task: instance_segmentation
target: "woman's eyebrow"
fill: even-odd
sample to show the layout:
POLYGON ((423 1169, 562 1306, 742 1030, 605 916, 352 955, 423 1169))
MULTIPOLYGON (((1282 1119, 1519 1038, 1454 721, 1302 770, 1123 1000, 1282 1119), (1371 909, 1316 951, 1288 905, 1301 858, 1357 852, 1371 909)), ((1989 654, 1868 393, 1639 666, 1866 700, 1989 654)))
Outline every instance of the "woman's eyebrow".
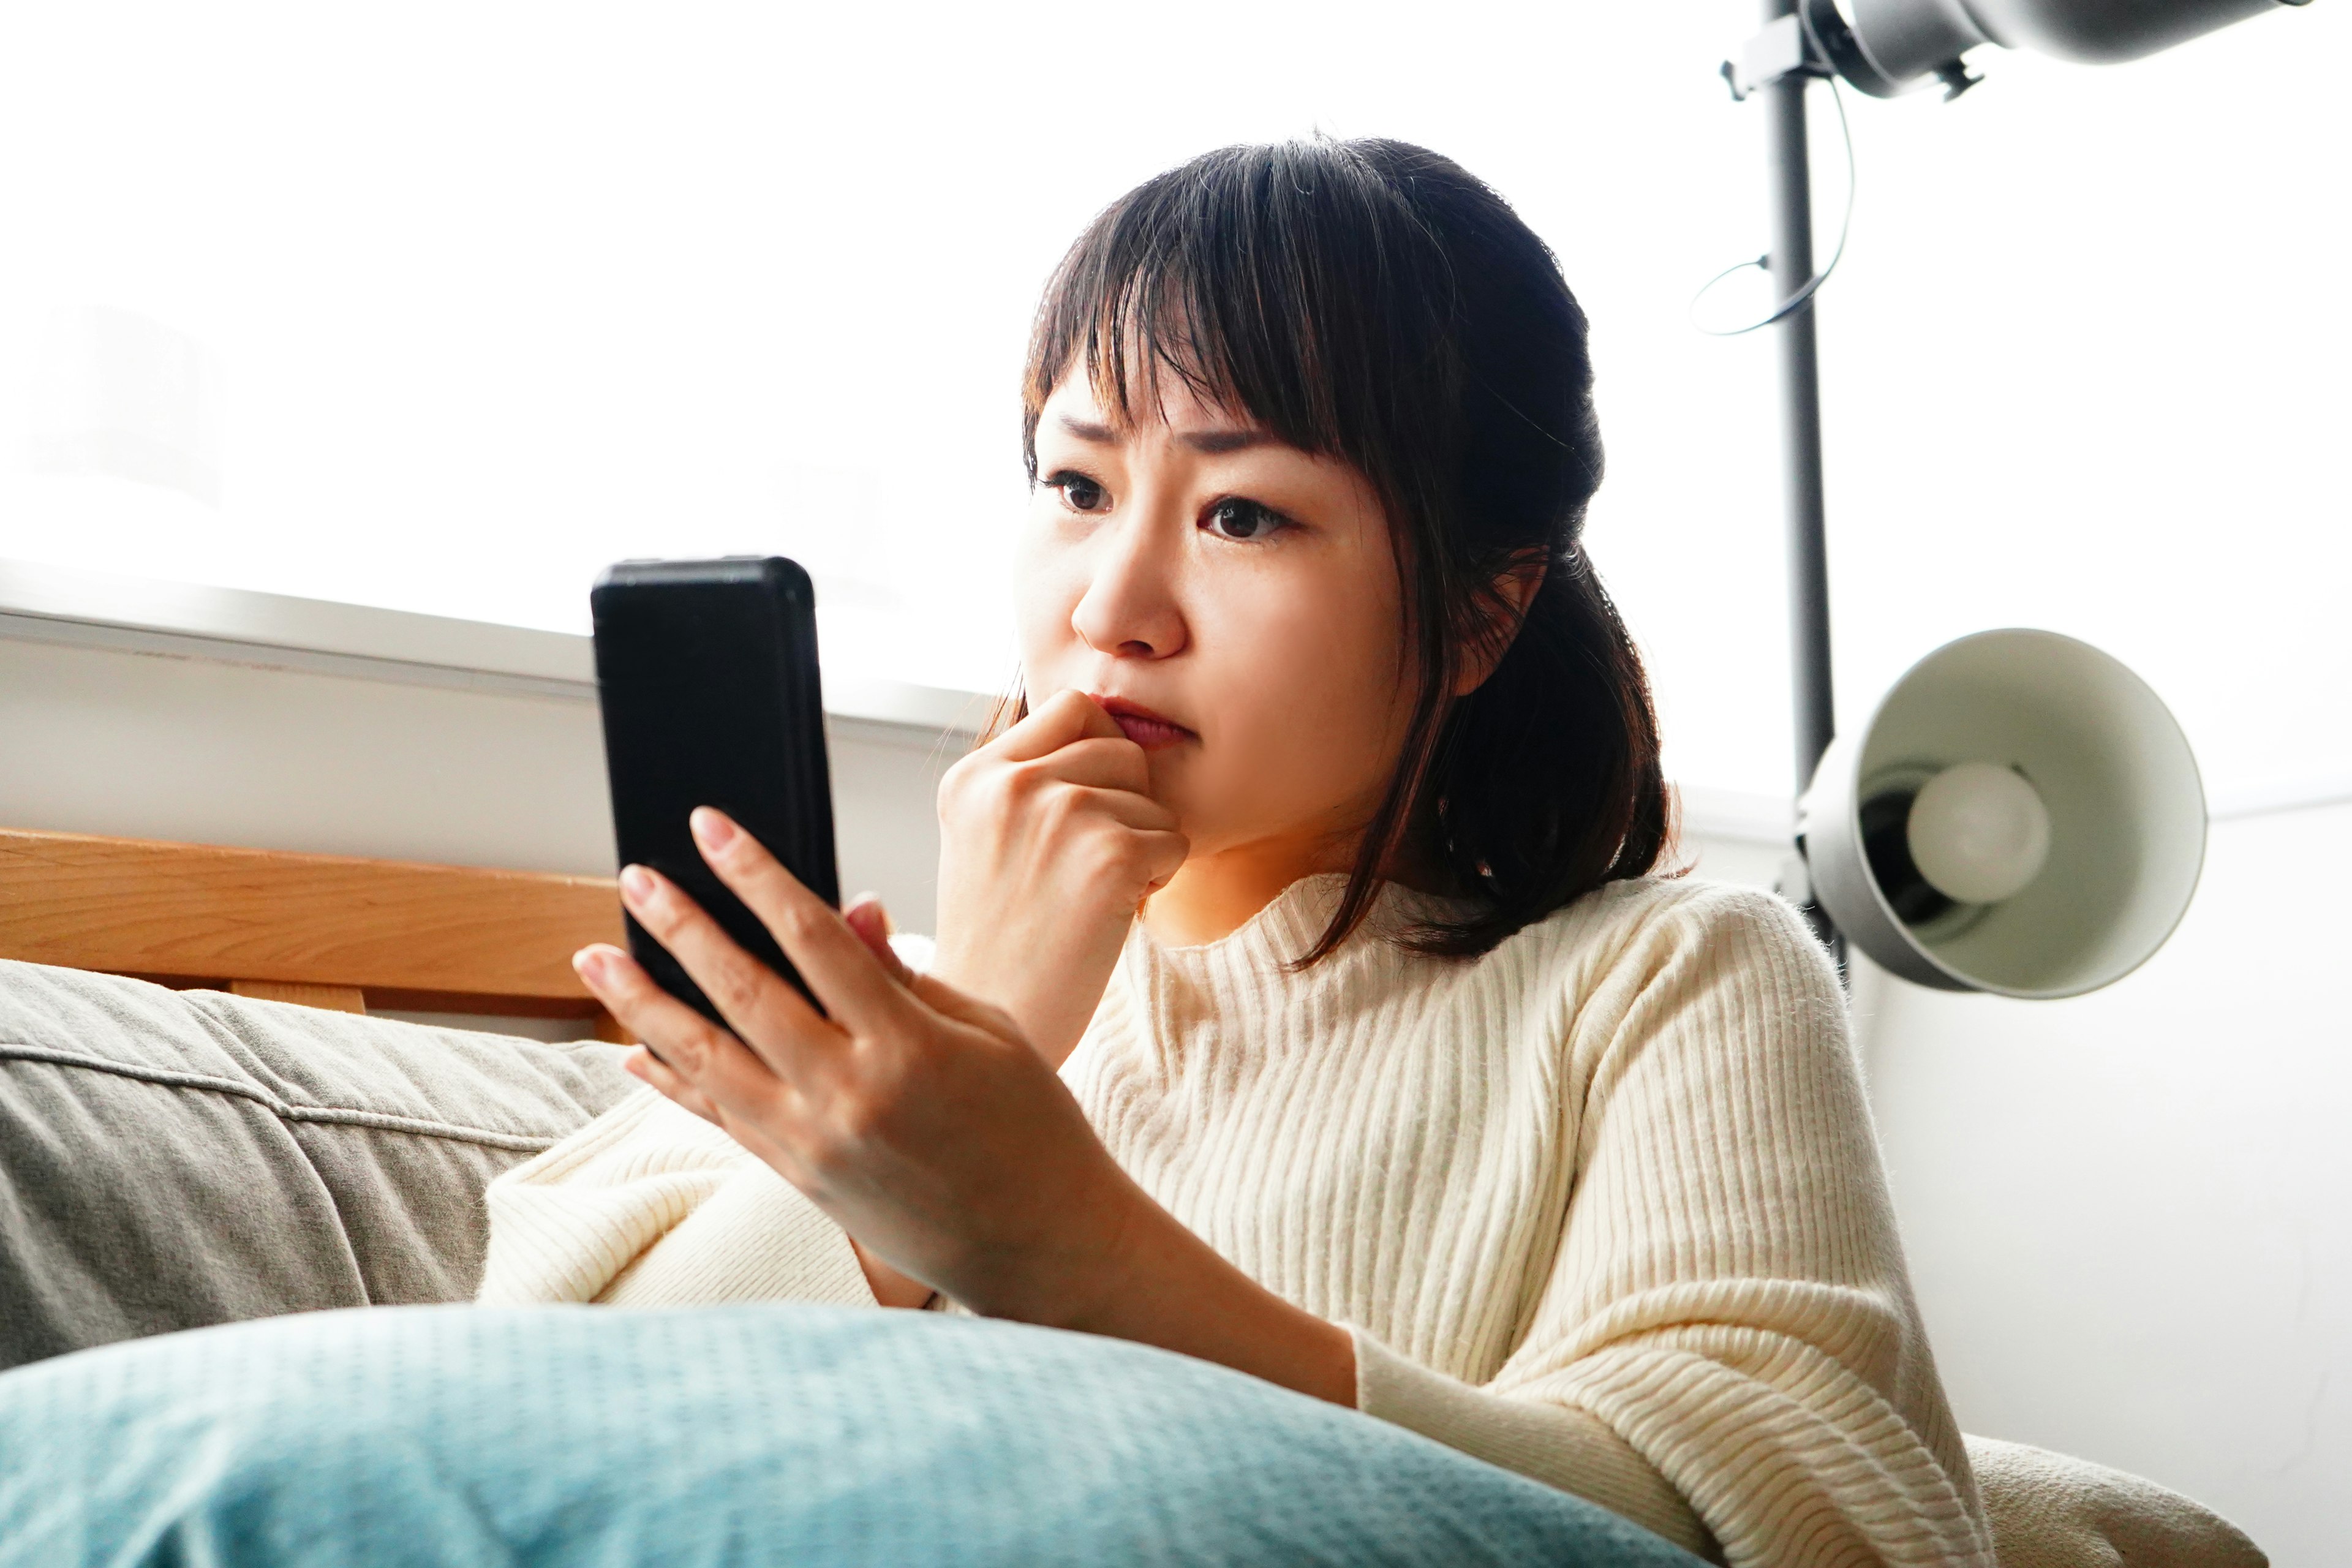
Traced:
POLYGON ((1249 428, 1222 428, 1178 433, 1174 438, 1181 445, 1206 455, 1221 455, 1247 449, 1263 445, 1276 444, 1276 438, 1268 432, 1249 428))
MULTIPOLYGON (((1223 455, 1265 445, 1278 444, 1276 437, 1265 430, 1244 427, 1224 427, 1175 433, 1173 439, 1184 447, 1205 455, 1223 455)), ((1066 413, 1057 416, 1056 423, 1065 433, 1079 440, 1094 445, 1112 445, 1119 442, 1119 435, 1108 425, 1081 419, 1066 413)))
POLYGON ((1082 420, 1066 414, 1058 416, 1057 423, 1064 432, 1079 440, 1097 445, 1110 445, 1117 441, 1117 435, 1108 425, 1082 420))

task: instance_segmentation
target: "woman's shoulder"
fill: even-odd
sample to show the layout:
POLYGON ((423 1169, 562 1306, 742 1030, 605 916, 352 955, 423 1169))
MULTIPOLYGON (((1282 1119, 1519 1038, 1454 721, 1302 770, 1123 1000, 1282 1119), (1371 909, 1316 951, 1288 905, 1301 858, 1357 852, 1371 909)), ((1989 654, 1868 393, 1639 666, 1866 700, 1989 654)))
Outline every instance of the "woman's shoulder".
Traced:
POLYGON ((1507 972, 1524 1027, 1580 1065, 1571 1080, 1594 1083, 1604 1061, 1664 1055, 1682 1061, 1695 1079, 1752 1074, 1766 1061, 1816 1061, 1823 1071, 1843 1074, 1850 1053, 1844 996, 1827 952, 1792 905, 1763 889, 1683 878, 1634 879, 1598 889, 1511 938, 1495 957, 1518 942, 1525 952, 1507 972))
POLYGON ((1697 939, 1734 931, 1757 931, 1806 940, 1807 928, 1800 913, 1777 893, 1749 885, 1718 881, 1690 876, 1645 876, 1604 883, 1517 932, 1511 941, 1532 934, 1557 938, 1572 934, 1584 941, 1607 933, 1658 929, 1697 939))
POLYGON ((1496 952, 1516 950, 1521 961, 1555 972, 1570 968, 1581 973, 1588 987, 1630 969, 1654 973, 1673 967, 1696 968, 1721 964, 1828 969, 1827 956, 1797 910, 1776 894, 1758 888, 1691 877, 1645 877, 1606 883, 1507 938, 1496 952))

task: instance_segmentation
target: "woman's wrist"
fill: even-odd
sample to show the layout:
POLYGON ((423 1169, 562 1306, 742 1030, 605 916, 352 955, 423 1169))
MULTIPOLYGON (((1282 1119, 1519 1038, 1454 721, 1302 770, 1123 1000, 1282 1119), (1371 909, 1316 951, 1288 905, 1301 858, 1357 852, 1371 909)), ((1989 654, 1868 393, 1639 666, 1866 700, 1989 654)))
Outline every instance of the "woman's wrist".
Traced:
POLYGON ((1042 963, 1020 964, 1006 962, 953 941, 944 933, 938 939, 933 963, 929 973, 957 990, 999 1008, 1047 1062, 1057 1068, 1076 1047, 1100 1002, 1109 974, 1090 987, 1087 979, 1042 963))
POLYGON ((1132 1278, 1095 1330, 1226 1366, 1347 1408, 1356 1406, 1356 1365, 1352 1337, 1344 1330, 1274 1294, 1170 1217, 1167 1226, 1181 1238, 1153 1258, 1141 1278, 1132 1278))
POLYGON ((1047 1287, 987 1314, 1132 1341, 1230 1367, 1350 1409, 1357 1404, 1354 1342, 1348 1331, 1291 1304, 1249 1278, 1121 1175, 1127 1190, 1091 1228, 1097 1234, 1047 1287))

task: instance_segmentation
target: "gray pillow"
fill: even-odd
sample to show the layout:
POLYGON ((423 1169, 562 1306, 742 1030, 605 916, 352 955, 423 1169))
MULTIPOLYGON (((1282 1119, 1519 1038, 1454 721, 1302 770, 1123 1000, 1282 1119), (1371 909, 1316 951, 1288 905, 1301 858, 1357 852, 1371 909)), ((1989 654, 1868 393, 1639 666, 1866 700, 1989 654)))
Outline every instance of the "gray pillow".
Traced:
POLYGON ((140 1335, 317 1308, 469 1300, 478 1282, 488 1234, 481 1193, 491 1178, 584 1123, 637 1086, 618 1068, 622 1048, 593 1042, 559 1045, 341 1014, 0 960, 0 1367, 140 1335))

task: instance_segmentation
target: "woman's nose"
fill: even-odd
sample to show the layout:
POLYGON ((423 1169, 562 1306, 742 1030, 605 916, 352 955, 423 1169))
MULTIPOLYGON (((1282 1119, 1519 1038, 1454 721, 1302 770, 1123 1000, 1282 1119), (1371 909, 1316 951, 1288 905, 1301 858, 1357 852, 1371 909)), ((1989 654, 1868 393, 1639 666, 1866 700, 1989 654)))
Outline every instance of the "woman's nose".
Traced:
POLYGON ((1154 658, 1169 657, 1185 646, 1187 631, 1175 593, 1176 552, 1162 537, 1168 531, 1141 517, 1131 517, 1097 535, 1100 550, 1089 581, 1071 616, 1072 626, 1090 649, 1115 657, 1154 658))

